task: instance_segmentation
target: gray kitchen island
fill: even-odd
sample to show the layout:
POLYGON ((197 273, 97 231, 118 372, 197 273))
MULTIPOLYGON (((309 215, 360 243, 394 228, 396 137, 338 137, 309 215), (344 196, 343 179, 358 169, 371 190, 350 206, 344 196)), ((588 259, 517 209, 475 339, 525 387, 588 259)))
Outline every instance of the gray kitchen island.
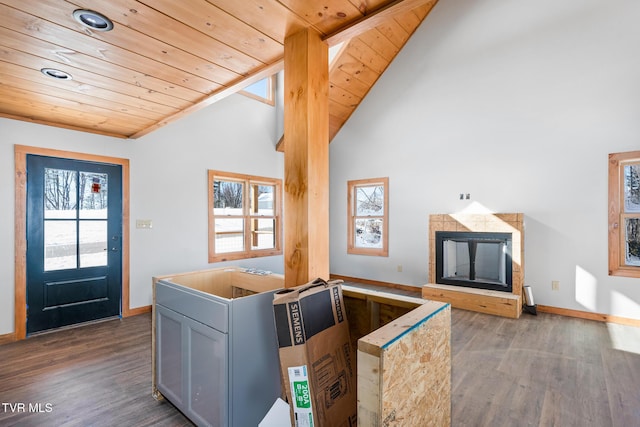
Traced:
POLYGON ((272 305, 273 293, 282 287, 282 276, 269 274, 264 275, 248 273, 239 268, 223 268, 154 278, 153 331, 153 396, 159 399, 166 398, 198 426, 226 426, 233 427, 256 426, 281 394, 280 371, 272 305))

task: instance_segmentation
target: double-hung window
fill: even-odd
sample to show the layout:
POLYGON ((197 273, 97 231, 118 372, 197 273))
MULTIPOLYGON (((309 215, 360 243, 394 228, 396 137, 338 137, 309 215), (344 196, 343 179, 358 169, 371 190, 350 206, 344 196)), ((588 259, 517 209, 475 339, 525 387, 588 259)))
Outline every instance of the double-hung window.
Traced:
POLYGON ((609 274, 613 275, 633 277, 640 277, 640 150, 635 152, 615 153, 609 155, 609 274))
POLYGON ((388 178, 380 178, 348 181, 348 237, 347 252, 351 254, 382 256, 388 256, 388 193, 389 187, 388 178))
POLYGON ((216 262, 282 254, 281 243, 281 180, 276 179, 209 170, 208 174, 209 194, 209 262, 216 262))

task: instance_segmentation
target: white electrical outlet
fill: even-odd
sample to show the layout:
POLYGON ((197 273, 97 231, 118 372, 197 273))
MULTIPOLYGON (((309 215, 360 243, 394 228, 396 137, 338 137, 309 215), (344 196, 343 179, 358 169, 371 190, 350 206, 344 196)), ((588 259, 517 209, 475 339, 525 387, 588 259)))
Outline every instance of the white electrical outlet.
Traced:
POLYGON ((403 270, 403 266, 401 265, 397 265, 397 272, 402 272, 403 270))
POLYGON ((560 286, 560 283, 561 282, 553 280, 555 281, 552 281, 552 290, 557 291, 558 291, 560 286))

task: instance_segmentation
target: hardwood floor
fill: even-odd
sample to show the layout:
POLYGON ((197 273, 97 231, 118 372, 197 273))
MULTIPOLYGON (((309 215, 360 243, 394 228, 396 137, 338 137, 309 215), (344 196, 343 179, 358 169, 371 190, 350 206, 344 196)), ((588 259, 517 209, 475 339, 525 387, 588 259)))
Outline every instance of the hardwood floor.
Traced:
POLYGON ((0 406, 0 426, 41 426, 188 426, 193 425, 168 402, 158 402, 151 395, 151 317, 149 313, 132 317, 107 321, 32 337, 26 340, 0 346, 0 402, 14 404, 13 409, 7 405, 0 406), (15 404, 24 403, 25 407, 22 411, 15 404), (29 412, 29 403, 34 409, 42 412, 29 412))
POLYGON ((454 309, 452 315, 452 426, 592 426, 597 427, 614 426, 627 427, 640 425, 640 328, 629 327, 542 313, 537 316, 525 314, 519 319, 509 319, 454 309))
MULTIPOLYGON (((452 426, 618 426, 623 427, 640 426, 640 329, 542 313, 537 316, 524 314, 517 320, 452 309, 452 426)), ((149 313, 120 320, 114 320, 51 333, 0 346, 0 426, 191 426, 190 422, 168 402, 158 402, 151 397, 150 335, 151 323, 149 313), (26 406, 18 412, 20 402, 26 406)))

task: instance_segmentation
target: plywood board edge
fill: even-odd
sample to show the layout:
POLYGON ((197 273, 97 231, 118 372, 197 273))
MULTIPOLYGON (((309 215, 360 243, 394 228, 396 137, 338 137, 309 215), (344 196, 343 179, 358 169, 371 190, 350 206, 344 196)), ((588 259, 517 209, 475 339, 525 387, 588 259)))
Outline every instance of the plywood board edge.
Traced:
POLYGON ((409 333, 429 320, 450 305, 446 302, 430 301, 425 301, 422 305, 382 327, 361 338, 358 342, 358 349, 366 352, 370 354, 379 354, 380 349, 385 349, 409 333))

